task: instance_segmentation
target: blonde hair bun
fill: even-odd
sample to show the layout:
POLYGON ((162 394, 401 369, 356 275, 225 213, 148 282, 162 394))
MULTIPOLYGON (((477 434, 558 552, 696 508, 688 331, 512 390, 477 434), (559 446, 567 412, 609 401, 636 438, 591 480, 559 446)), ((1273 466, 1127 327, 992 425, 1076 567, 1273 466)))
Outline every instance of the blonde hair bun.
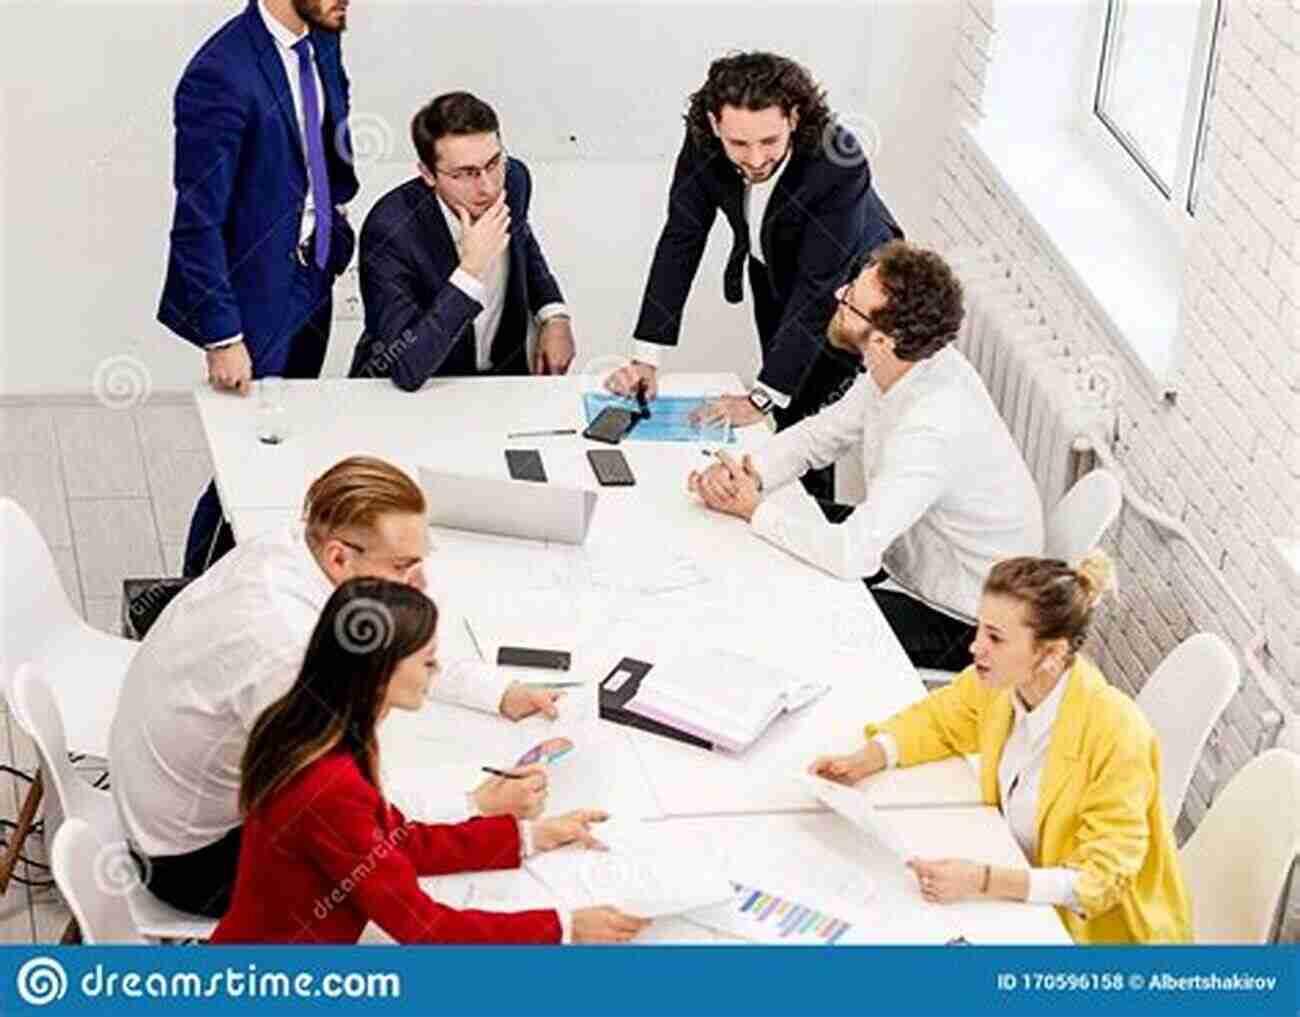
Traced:
POLYGON ((1116 588, 1116 572, 1110 557, 1101 548, 1094 548, 1073 565, 1077 580, 1083 588, 1090 608, 1096 605, 1105 594, 1114 592, 1116 588))

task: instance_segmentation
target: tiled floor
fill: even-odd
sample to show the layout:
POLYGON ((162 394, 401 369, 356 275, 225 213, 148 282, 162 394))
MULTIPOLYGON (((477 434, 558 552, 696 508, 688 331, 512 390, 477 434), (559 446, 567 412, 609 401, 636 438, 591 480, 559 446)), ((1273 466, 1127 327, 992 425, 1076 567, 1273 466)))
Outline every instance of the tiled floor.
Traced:
MULTIPOLYGON (((120 630, 122 580, 129 576, 179 575, 190 511, 212 472, 196 410, 189 400, 156 398, 131 409, 109 409, 94 402, 0 405, 0 495, 15 499, 33 518, 51 548, 69 598, 90 624, 116 634, 120 630)), ((67 910, 54 888, 24 886, 15 881, 0 899, 0 943, 57 941, 68 919, 67 910)), ((30 742, 7 715, 0 699, 0 760, 31 773, 36 759, 30 742)), ((0 773, 0 818, 14 820, 28 785, 17 778, 0 773)), ((25 853, 34 861, 46 861, 42 838, 32 837, 25 853)), ((37 881, 48 881, 48 870, 20 865, 18 875, 37 881)))

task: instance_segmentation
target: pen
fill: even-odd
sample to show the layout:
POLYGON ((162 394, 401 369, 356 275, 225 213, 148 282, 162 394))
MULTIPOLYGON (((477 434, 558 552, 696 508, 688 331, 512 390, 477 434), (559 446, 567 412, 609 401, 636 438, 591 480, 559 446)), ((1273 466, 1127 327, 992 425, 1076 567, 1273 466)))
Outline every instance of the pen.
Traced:
POLYGON ((485 657, 467 617, 463 621, 468 634, 481 661, 486 661, 485 657))
POLYGON ((553 429, 551 430, 546 430, 515 432, 508 433, 507 437, 511 439, 531 437, 551 436, 574 435, 578 433, 576 429, 553 429))
POLYGON ((481 766, 482 771, 501 778, 508 779, 525 779, 527 775, 508 772, 495 768, 487 766, 481 766))
POLYGON ((646 384, 645 380, 641 380, 637 385, 636 394, 636 398, 642 418, 647 419, 651 416, 647 403, 646 396, 646 384))

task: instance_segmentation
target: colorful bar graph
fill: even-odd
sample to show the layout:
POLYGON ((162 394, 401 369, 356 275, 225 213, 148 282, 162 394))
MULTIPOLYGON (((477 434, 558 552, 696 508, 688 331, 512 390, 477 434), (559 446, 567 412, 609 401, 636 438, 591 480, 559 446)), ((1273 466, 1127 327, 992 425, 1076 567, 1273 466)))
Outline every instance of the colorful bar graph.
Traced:
POLYGON ((851 928, 851 924, 836 917, 768 892, 739 883, 732 882, 736 895, 733 903, 737 916, 744 916, 753 924, 761 927, 760 938, 765 941, 800 940, 814 940, 832 946, 851 928))

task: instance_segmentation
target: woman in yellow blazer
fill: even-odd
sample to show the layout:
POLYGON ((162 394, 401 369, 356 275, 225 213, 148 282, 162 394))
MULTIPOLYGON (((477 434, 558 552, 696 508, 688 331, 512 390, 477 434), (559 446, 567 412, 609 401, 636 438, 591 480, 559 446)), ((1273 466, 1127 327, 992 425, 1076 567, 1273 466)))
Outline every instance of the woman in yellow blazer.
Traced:
POLYGON ((1094 664, 1079 655, 1096 602, 1112 583, 1111 563, 1095 551, 1075 569, 1053 559, 1019 558, 997 563, 984 588, 972 653, 975 663, 950 684, 880 724, 866 727, 867 746, 852 755, 820 757, 810 766, 811 773, 850 784, 892 765, 909 766, 958 754, 980 753, 983 801, 1000 807, 1033 869, 1002 869, 959 859, 909 860, 926 900, 943 903, 982 897, 1055 905, 1075 941, 1082 943, 1188 942, 1191 938, 1190 906, 1162 801, 1158 739, 1133 701, 1106 681, 1094 664))

